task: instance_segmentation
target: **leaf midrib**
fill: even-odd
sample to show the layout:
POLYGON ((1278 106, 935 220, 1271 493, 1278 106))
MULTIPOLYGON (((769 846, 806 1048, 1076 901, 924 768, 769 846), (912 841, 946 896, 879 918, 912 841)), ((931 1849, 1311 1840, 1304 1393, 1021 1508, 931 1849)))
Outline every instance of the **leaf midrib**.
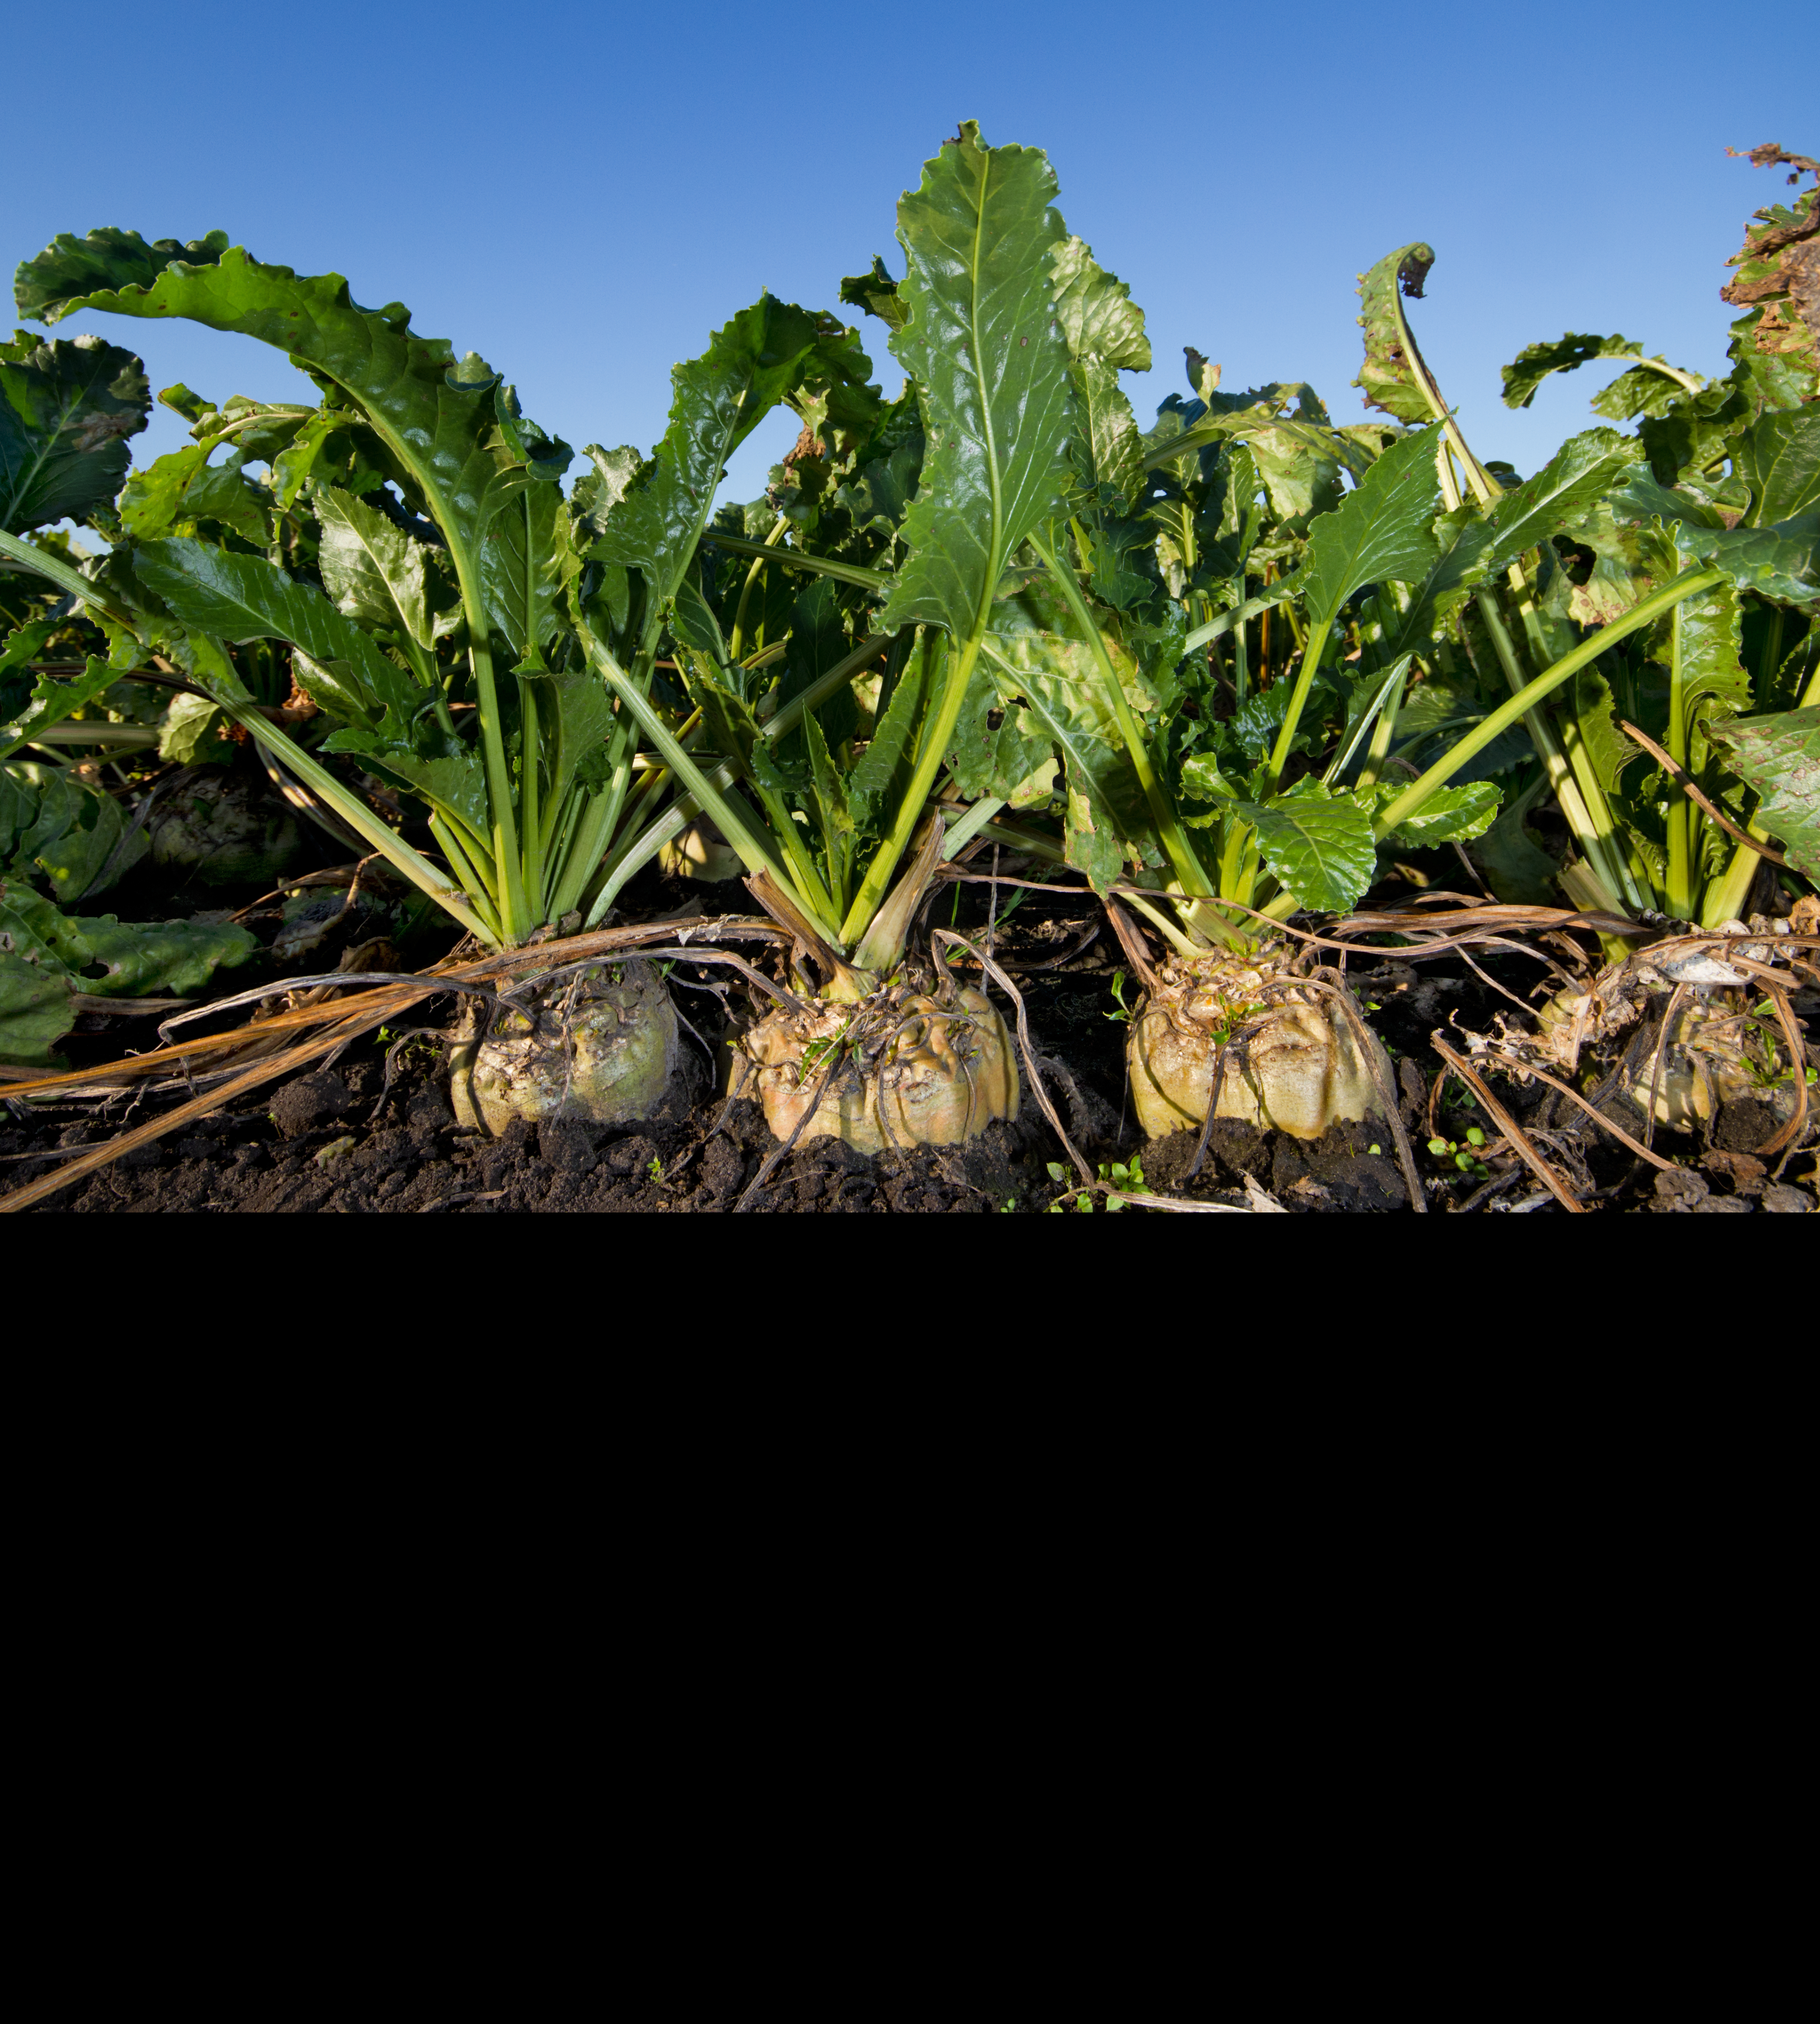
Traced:
POLYGON ((1002 566, 1003 518, 1000 472, 987 385, 983 370, 983 354, 979 325, 980 275, 992 158, 989 150, 982 153, 973 255, 970 267, 970 327, 972 339, 971 370, 978 393, 986 450, 992 515, 991 545, 973 628, 976 635, 983 633, 989 620, 993 596, 1002 566))

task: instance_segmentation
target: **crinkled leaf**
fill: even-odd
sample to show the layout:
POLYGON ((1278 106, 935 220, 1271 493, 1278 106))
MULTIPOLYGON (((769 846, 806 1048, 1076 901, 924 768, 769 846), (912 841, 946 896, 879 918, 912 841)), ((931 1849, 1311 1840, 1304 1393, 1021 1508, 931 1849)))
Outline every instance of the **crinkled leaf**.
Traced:
POLYGON ((162 724, 157 750, 160 758, 184 766, 228 763, 233 746, 222 735, 226 722, 218 706, 207 697, 185 693, 172 697, 162 724))
POLYGON ((373 720, 391 714, 398 742, 430 702, 427 693, 386 658, 368 634, 336 607, 315 586, 297 581, 262 557, 229 552, 194 539, 178 537, 141 547, 134 560, 138 574, 185 625, 237 643, 263 638, 289 641, 334 676, 337 688, 330 702, 351 698, 363 716, 373 720))
POLYGON ((885 631, 919 622, 935 623, 964 638, 985 624, 1001 571, 1026 537, 1058 509, 1074 418, 1068 351, 1054 310, 1052 264, 1064 230, 1053 205, 1057 185, 1046 156, 1037 149, 983 147, 974 124, 971 123, 925 167, 920 187, 899 204, 899 235, 909 260, 901 293, 910 314, 890 345, 919 387, 928 434, 922 479, 901 532, 908 552, 880 623, 885 631))
POLYGON ((1746 519, 1751 526, 1762 527, 1799 516, 1820 504, 1820 407, 1809 405, 1798 410, 1765 413, 1730 446, 1735 470, 1751 489, 1754 497, 1746 519))
POLYGON ((967 801, 992 796, 1019 806, 1047 799, 1052 789, 1057 765, 1048 738, 1021 703, 1004 703, 994 670, 983 656, 975 666, 946 759, 957 791, 967 801), (996 713, 1001 720, 995 730, 989 720, 996 713))
POLYGON ((1608 429, 1594 429, 1581 433, 1565 443, 1542 471, 1498 501, 1491 518, 1495 536, 1488 567, 1497 571, 1580 518, 1641 461, 1635 441, 1608 429))
POLYGON ((81 977, 79 987, 85 993, 102 996, 139 996, 166 991, 182 995, 202 988, 218 968, 237 966, 258 948, 257 938, 248 930, 234 923, 183 921, 125 924, 110 915, 94 918, 79 917, 68 924, 74 933, 67 958, 75 968, 104 966, 103 975, 81 977))
POLYGON ((1712 530, 1684 526, 1678 537, 1679 546, 1702 563, 1724 570, 1739 588, 1752 590, 1768 600, 1811 607, 1820 600, 1820 512, 1813 512, 1759 529, 1712 530))
POLYGON ((1359 376, 1352 383, 1364 389, 1366 403, 1411 424, 1429 421, 1433 414, 1404 349, 1396 295, 1420 298, 1427 273, 1436 259, 1435 249, 1424 242, 1414 242, 1385 256, 1359 281, 1365 358, 1359 376))
POLYGON ((146 427, 152 398, 141 362, 134 354, 91 335, 69 341, 37 341, 20 332, 12 343, 0 343, 0 530, 16 534, 68 517, 79 519, 114 499, 127 471, 127 440, 146 427))
POLYGON ((1820 512, 1760 527, 1726 529, 1712 509, 1683 492, 1664 488, 1646 471, 1638 469, 1609 496, 1611 512, 1620 526, 1642 529, 1654 520, 1678 530, 1675 540, 1683 553, 1726 572, 1740 588, 1752 590, 1774 602, 1807 606, 1820 600, 1820 512))
POLYGON ((1401 440, 1374 463, 1359 484, 1334 509, 1312 521, 1301 578, 1312 631, 1326 628, 1353 591, 1368 583, 1385 579, 1420 583, 1438 554, 1433 527, 1440 497, 1436 457, 1438 424, 1401 440))
POLYGON ((1275 515, 1279 521, 1297 523, 1330 511, 1342 497, 1340 480, 1342 465, 1332 438, 1286 423, 1268 423, 1242 431, 1275 515))
POLYGON ((1733 721, 1714 730, 1714 739, 1726 748, 1732 766, 1761 798, 1756 821, 1767 834, 1780 840, 1791 865, 1811 879, 1820 880, 1820 704, 1774 716, 1733 721))
POLYGON ((1641 756, 1641 750, 1617 729, 1615 700, 1605 677, 1595 664, 1582 669, 1568 684, 1565 706, 1556 713, 1565 747, 1571 758, 1577 745, 1582 744, 1599 784, 1608 796, 1619 795, 1623 772, 1641 756))
POLYGON ((1679 639, 1680 684, 1686 746, 1690 768, 1697 776, 1704 771, 1708 754, 1707 732, 1708 726, 1742 714, 1751 708, 1750 684, 1741 661, 1741 624, 1737 592, 1730 584, 1723 583, 1676 606, 1672 625, 1663 627, 1657 657, 1667 660, 1674 640, 1679 639))
POLYGON ((578 478, 571 490, 571 504, 594 534, 602 532, 612 511, 632 490, 648 468, 641 452, 627 445, 607 452, 597 444, 588 444, 583 450, 594 468, 578 478))
POLYGON ((1652 363, 1641 365, 1620 376, 1593 398, 1590 404, 1594 412, 1617 420, 1663 417, 1670 413, 1690 398, 1690 390, 1680 378, 1653 368, 1668 363, 1657 356, 1652 363))
MULTIPOLYGON (((1282 679, 1249 696, 1235 712, 1228 724, 1229 733, 1243 752, 1255 761, 1270 749, 1285 720, 1295 686, 1292 680, 1282 679)), ((1293 750, 1310 750, 1323 718, 1337 695, 1333 684, 1318 673, 1311 688, 1293 750)))
POLYGON ((1598 336, 1568 332, 1559 340, 1530 344, 1519 353, 1515 361, 1502 368, 1503 399, 1512 409, 1529 408, 1542 382, 1554 372, 1572 371, 1587 363, 1608 358, 1641 358, 1641 344, 1620 335, 1598 336))
MULTIPOLYGON (((1391 831, 1381 842, 1417 849, 1477 838, 1490 829, 1496 818, 1501 798, 1499 788, 1491 780, 1478 780, 1466 785, 1449 785, 1437 791, 1414 816, 1391 831)), ((1381 782, 1373 790, 1373 808, 1380 808, 1396 798, 1406 783, 1381 782)))
POLYGON ((875 255, 868 274, 845 277, 841 283, 839 299, 843 304, 858 308, 878 317, 893 332, 901 328, 908 314, 897 281, 887 271, 881 256, 875 255))
POLYGON ((206 465, 193 479, 185 498, 188 513, 196 520, 215 522, 229 529, 251 544, 263 546, 270 540, 270 493, 243 475, 243 456, 237 452, 221 465, 206 465))
MULTIPOLYGON (((9 723, 0 724, 0 759, 3 759, 51 725, 65 720, 101 697, 119 680, 119 670, 92 656, 86 660, 83 674, 70 679, 40 675, 26 708, 9 723)), ((28 643, 35 636, 54 630, 60 622, 51 622, 50 625, 26 629, 24 636, 28 643)), ((0 661, 0 673, 4 673, 4 662, 0 661)))
POLYGON ((325 742, 323 750, 357 751, 373 770, 388 772, 435 807, 458 816, 470 830, 483 838, 490 832, 483 766, 478 755, 466 749, 426 757, 402 746, 365 739, 361 733, 344 730, 325 742))
POLYGON ((865 751, 855 764, 849 780, 850 796, 871 823, 877 820, 880 812, 892 807, 909 783, 933 689, 939 650, 913 654, 901 673, 865 751))
POLYGON ((1118 381, 1121 370, 1148 371, 1152 360, 1143 313, 1131 299, 1128 287, 1099 266, 1083 241, 1070 236, 1055 255, 1054 272, 1055 310, 1069 347, 1082 429, 1077 449, 1082 482, 1090 490, 1107 486, 1121 512, 1128 511, 1142 497, 1144 475, 1143 440, 1130 402, 1118 381))
POLYGON ((427 650, 432 642, 426 596, 425 549, 387 515, 337 486, 323 486, 313 496, 319 528, 318 566, 325 588, 341 614, 367 626, 404 632, 427 650))
POLYGON ((1374 880, 1377 855, 1370 816, 1351 795, 1333 797, 1316 781, 1307 778, 1285 794, 1264 801, 1239 801, 1232 805, 1237 816, 1255 826, 1260 852, 1270 871, 1306 908, 1341 912, 1353 906, 1374 880))
POLYGON ((6 769, 12 786, 11 825, 18 827, 12 842, 13 876, 35 874, 46 878, 58 900, 71 901, 116 882, 149 847, 142 830, 126 843, 126 822, 119 804, 96 785, 78 779, 59 767, 29 761, 14 761, 6 769))
POLYGON ((815 315, 766 295, 714 334, 703 356, 674 368, 670 424, 648 475, 614 505, 589 554, 594 561, 643 570, 652 596, 662 602, 673 596, 710 515, 727 458, 780 401, 799 385, 850 372, 865 365, 864 354, 850 348, 851 334, 830 317, 815 315))
POLYGON ((585 668, 549 676, 541 686, 540 695, 553 697, 556 705, 560 754, 549 792, 549 802, 558 805, 574 777, 612 738, 616 720, 611 694, 592 668, 585 668))
POLYGON ((494 521, 482 547, 482 580, 489 618, 527 669, 541 669, 545 648, 562 629, 564 595, 582 566, 571 539, 571 525, 560 489, 553 483, 532 483, 507 504, 494 521))
POLYGON ((291 268, 258 262, 238 248, 218 248, 215 233, 200 250, 163 241, 150 249, 135 235, 106 232, 79 242, 66 234, 20 271, 20 299, 47 322, 85 307, 143 317, 184 316, 211 328, 251 336, 274 346, 358 407, 421 493, 464 568, 475 568, 491 481, 508 453, 501 441, 494 397, 497 376, 472 354, 458 361, 447 340, 420 338, 409 330, 408 310, 395 302, 376 312, 353 303, 342 276, 299 277, 291 268))
POLYGON ((1548 541, 1554 534, 1580 521, 1639 460, 1635 440, 1598 428, 1569 439, 1543 471, 1500 500, 1488 519, 1470 504, 1437 522, 1434 530, 1440 552, 1405 610, 1394 614, 1380 601, 1380 659, 1387 662, 1407 651, 1420 651, 1448 629, 1468 596, 1525 552, 1548 541))
POLYGON ((158 458, 144 469, 133 471, 128 477, 119 502, 119 517, 127 533, 142 542, 162 538, 189 515, 184 502, 191 482, 204 465, 209 452, 201 445, 192 445, 158 458))
MULTIPOLYGON (((1067 860, 1102 893, 1133 864, 1160 862, 1147 802, 1120 734, 1095 658, 1087 645, 1052 634, 1030 632, 1000 636, 993 644, 994 669, 1007 710, 1022 702, 1033 724, 1060 752, 1065 768, 1065 842, 1067 860)), ((1129 663, 1122 649, 1110 639, 1105 642, 1123 679, 1129 663)))
POLYGON ((79 240, 69 234, 59 234, 43 252, 20 265, 16 273, 15 295, 20 315, 51 324, 85 305, 86 299, 97 289, 149 286, 175 260, 205 266, 218 259, 229 247, 228 234, 218 229, 189 243, 169 239, 148 243, 136 232, 101 227, 79 240))

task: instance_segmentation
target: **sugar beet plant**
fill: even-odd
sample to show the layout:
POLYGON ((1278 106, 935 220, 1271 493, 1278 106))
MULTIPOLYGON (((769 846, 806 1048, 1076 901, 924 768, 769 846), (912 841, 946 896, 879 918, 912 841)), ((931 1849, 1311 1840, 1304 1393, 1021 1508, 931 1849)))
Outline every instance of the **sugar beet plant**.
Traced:
POLYGON ((108 679, 154 658, 248 734, 481 940, 500 944, 604 913, 655 852, 710 824, 800 950, 799 991, 743 1039, 740 1061, 778 1131, 837 1131, 859 1145, 959 1138, 1017 1102, 1005 1032, 984 996, 906 966, 913 924, 938 866, 979 834, 1078 871, 1164 938, 1130 1041, 1139 1116, 1157 1130, 1225 1111, 1312 1134, 1378 1102, 1385 1063, 1326 985, 1288 970, 1278 927, 1297 909, 1349 909, 1395 852, 1466 842, 1512 898, 1554 882, 1612 920, 1654 909, 1711 921, 1737 911, 1770 833, 1809 871, 1816 593, 1814 199, 1766 213, 1743 256, 1732 375, 1712 387, 1615 337, 1531 347, 1506 374, 1509 400, 1594 356, 1631 361, 1601 409, 1638 428, 1587 431, 1528 481, 1477 459, 1418 349, 1406 310, 1434 261, 1426 245, 1401 248, 1361 278, 1366 397, 1387 419, 1340 427, 1305 385, 1224 392, 1218 368, 1189 353, 1188 385, 1141 429, 1122 381, 1151 363, 1141 310, 1061 221, 1045 156, 985 144, 964 126, 900 206, 901 283, 878 261, 841 294, 882 321, 908 381, 887 401, 852 330, 767 298, 734 318, 677 378, 669 431, 652 457, 597 449, 565 494, 569 449, 530 422, 490 367, 412 332, 403 308, 361 309, 336 277, 299 277, 212 237, 184 246, 113 231, 61 240, 20 270, 20 310, 51 322, 79 307, 195 319, 277 344, 316 381, 320 402, 286 409, 168 392, 196 438, 93 511, 113 552, 80 568, 8 522, 7 554, 83 603, 107 632, 108 679), (803 428, 764 500, 714 510, 728 455, 780 402, 803 428), (336 771, 338 754, 421 800, 430 842, 415 849, 336 771), (1576 846, 1558 867, 1522 827, 1550 796, 1576 846), (281 673, 320 710, 328 737, 280 727, 281 673))
MULTIPOLYGON (((1505 376, 1514 404, 1548 371, 1602 354, 1637 361, 1600 404, 1640 431, 1595 429, 1573 439, 1527 483, 1476 458, 1422 357, 1404 310, 1434 262, 1426 244, 1399 248, 1361 278, 1366 354, 1359 383, 1394 425, 1337 429, 1306 387, 1226 395, 1199 354, 1188 355, 1193 402, 1171 399, 1141 438, 1117 376, 1148 363, 1141 315, 1077 241, 1052 260, 1052 285, 1078 408, 1061 513, 1035 526, 981 638, 987 688, 962 722, 1000 725, 985 746, 956 749, 952 779, 967 790, 1015 795, 1014 779, 1046 746, 1065 769, 1055 829, 1000 820, 998 832, 1070 863, 1149 918, 1171 951, 1131 1032, 1135 1096, 1145 1124, 1158 1130, 1204 1116, 1227 1043, 1242 1037, 1246 1068, 1220 1089, 1220 1109, 1312 1134, 1374 1101, 1369 1043, 1336 1016, 1330 996, 1287 974, 1270 926, 1299 907, 1345 910, 1371 885, 1387 852, 1473 839, 1510 898, 1553 898, 1536 875, 1620 926, 1651 911, 1712 923, 1741 910, 1770 820, 1811 874, 1820 446, 1812 333, 1799 314, 1811 283, 1816 199, 1764 213, 1743 255, 1733 374, 1714 387, 1616 338, 1532 347, 1505 376), (1577 849, 1560 867, 1528 840, 1521 818, 1541 793, 1553 796, 1577 849), (991 777, 978 761, 1011 742, 1018 756, 991 777)), ((879 269, 849 295, 897 314, 879 269)))

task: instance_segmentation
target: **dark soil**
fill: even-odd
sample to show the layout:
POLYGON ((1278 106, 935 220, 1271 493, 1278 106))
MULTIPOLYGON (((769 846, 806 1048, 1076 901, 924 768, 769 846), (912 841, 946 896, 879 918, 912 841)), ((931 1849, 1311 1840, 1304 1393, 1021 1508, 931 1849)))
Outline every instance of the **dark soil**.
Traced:
MULTIPOLYGON (((747 1006, 725 970, 681 962, 670 972, 673 996, 700 1041, 662 1118, 630 1129, 516 1124, 497 1142, 454 1129, 434 1039, 368 1036, 336 1062, 271 1088, 72 1183, 41 1205, 51 1212, 622 1212, 987 1213, 1044 1212, 1073 1185, 1073 1168, 1026 1085, 1019 1117, 963 1146, 864 1157, 828 1139, 802 1144, 752 1187, 775 1145, 756 1105, 716 1094, 706 1051, 747 1006)), ((1125 962, 1095 904, 1031 893, 998 928, 995 948, 1021 988, 1040 1072, 1076 1146, 1102 1175, 1137 1157, 1147 1191, 1245 1206, 1247 1175, 1293 1213, 1407 1213, 1408 1195, 1391 1133, 1382 1120, 1337 1128, 1313 1145, 1218 1119, 1197 1174, 1193 1133, 1146 1142, 1130 1124, 1114 974, 1125 962)), ((1657 1173, 1543 1086, 1498 1080, 1495 1092, 1596 1207, 1675 1213, 1796 1212, 1815 1208, 1814 1153, 1756 1160, 1774 1123, 1763 1106, 1734 1106, 1706 1139, 1658 1131, 1656 1150, 1682 1163, 1674 1175, 1657 1173)), ((1472 1173, 1426 1150, 1432 1135, 1463 1143, 1479 1113, 1455 1080, 1434 1091, 1440 1063, 1428 1041, 1437 1026, 1482 1029, 1508 1002, 1452 958, 1415 967, 1364 951, 1351 962, 1349 980, 1393 1058, 1403 1116, 1431 1212, 1564 1212, 1520 1162, 1472 1173)), ((435 924, 402 916, 382 882, 344 918, 328 919, 343 896, 331 891, 316 908, 328 925, 277 913, 259 925, 276 948, 218 981, 222 996, 270 979, 322 973, 373 936, 398 935, 397 962, 413 968, 437 959, 448 942, 435 924)), ((182 1092, 160 1098, 0 1109, 0 1192, 184 1100, 182 1092)), ((743 888, 677 885, 651 872, 627 893, 626 918, 752 911, 743 888)), ((63 1047, 73 1065, 97 1065, 156 1043, 145 1021, 90 1018, 63 1047)), ((984 933, 988 889, 961 886, 938 895, 936 922, 984 933)), ((1481 966, 1521 998, 1543 974, 1536 964, 1499 956, 1481 966)), ((189 894, 135 893, 141 918, 171 917, 189 894)), ((1820 1000, 1805 997, 1810 1057, 1820 1062, 1820 1000)), ((1642 1120, 1613 1106, 1610 1114, 1635 1131, 1642 1120)), ((215 908, 255 896, 210 893, 215 908)), ((442 1021, 446 1000, 421 1016, 442 1021)))

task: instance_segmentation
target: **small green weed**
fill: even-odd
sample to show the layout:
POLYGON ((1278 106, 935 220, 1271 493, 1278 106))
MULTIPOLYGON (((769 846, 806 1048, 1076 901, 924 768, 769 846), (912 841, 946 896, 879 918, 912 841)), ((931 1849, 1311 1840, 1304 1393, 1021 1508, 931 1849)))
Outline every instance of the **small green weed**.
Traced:
POLYGON ((1477 1157, 1478 1150, 1486 1144, 1486 1135, 1480 1127, 1472 1126, 1465 1133, 1466 1145, 1437 1136, 1427 1142, 1429 1152, 1438 1158, 1449 1160, 1462 1172, 1477 1179, 1488 1178, 1489 1170, 1477 1157))

